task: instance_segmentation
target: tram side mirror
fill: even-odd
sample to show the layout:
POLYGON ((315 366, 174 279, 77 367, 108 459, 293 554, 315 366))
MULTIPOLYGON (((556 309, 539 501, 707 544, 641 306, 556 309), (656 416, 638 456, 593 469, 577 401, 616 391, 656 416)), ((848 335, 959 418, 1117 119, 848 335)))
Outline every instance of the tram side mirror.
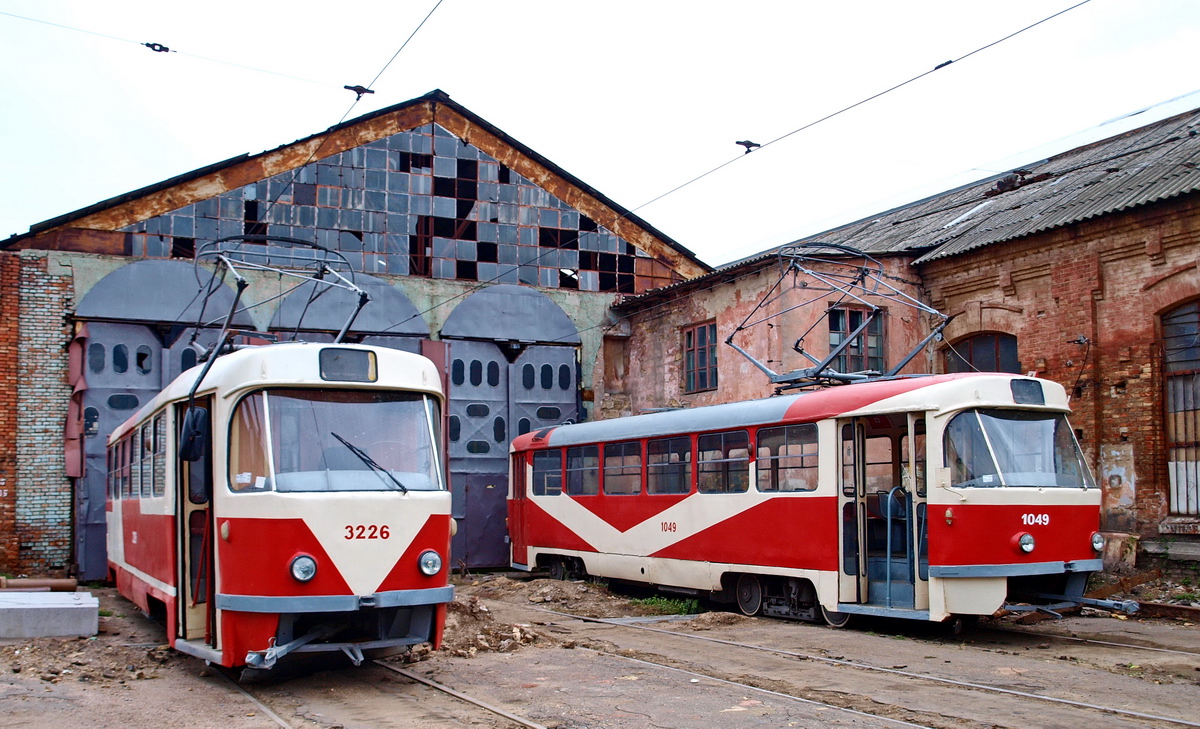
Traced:
POLYGON ((194 462, 200 460, 205 456, 209 433, 209 414, 206 409, 197 407, 190 407, 185 414, 181 431, 179 449, 179 456, 183 461, 194 462))

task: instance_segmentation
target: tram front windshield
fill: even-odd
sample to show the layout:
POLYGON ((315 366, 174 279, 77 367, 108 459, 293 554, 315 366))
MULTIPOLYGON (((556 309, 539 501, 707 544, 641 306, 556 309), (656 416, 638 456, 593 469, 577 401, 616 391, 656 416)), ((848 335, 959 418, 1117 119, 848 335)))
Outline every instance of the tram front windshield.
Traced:
POLYGON ((957 488, 986 487, 1095 488, 1068 420, 1061 413, 992 409, 975 409, 962 412, 951 419, 945 434, 945 465, 951 469, 951 486, 957 488))
POLYGON ((336 491, 437 490, 445 488, 440 467, 440 408, 437 399, 421 393, 388 391, 276 389, 256 392, 240 400, 230 426, 229 487, 235 491, 322 492, 336 491))

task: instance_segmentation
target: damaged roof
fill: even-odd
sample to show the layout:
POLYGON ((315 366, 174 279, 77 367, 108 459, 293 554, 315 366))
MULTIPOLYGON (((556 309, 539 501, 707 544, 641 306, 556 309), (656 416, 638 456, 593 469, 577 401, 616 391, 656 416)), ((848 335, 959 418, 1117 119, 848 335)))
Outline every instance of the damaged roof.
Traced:
POLYGON ((258 154, 243 154, 82 208, 31 226, 29 232, 0 240, 0 249, 18 249, 29 245, 30 240, 57 230, 70 229, 110 231, 314 161, 401 130, 433 122, 444 127, 464 141, 481 148, 528 179, 558 194, 571 187, 570 194, 558 196, 590 217, 648 253, 675 266, 685 276, 701 275, 711 270, 694 253, 604 195, 458 103, 439 89, 423 96, 357 117, 305 138, 258 154))

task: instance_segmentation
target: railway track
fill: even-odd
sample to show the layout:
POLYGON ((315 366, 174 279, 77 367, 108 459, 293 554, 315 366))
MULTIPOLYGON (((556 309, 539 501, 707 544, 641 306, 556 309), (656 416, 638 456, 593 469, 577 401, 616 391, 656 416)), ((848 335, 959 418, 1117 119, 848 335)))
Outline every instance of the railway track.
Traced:
POLYGON ((1097 638, 1013 629, 997 627, 987 627, 981 631, 1017 636, 1040 640, 1053 640, 1117 649, 1144 651, 1182 656, 1200 659, 1200 651, 1186 650, 1153 645, 1105 640, 1097 638))
MULTIPOLYGON (((1200 727, 1200 722, 1187 717, 1182 710, 1176 716, 1149 710, 1140 710, 995 685, 972 680, 955 679, 929 672, 910 670, 906 666, 881 665, 861 660, 825 655, 819 652, 790 650, 668 630, 642 624, 596 618, 587 618, 542 608, 533 608, 557 617, 629 630, 644 631, 736 650, 757 652, 807 662, 918 681, 925 684, 992 695, 1022 702, 1035 702, 1107 717, 1106 726, 1116 726, 1110 720, 1117 718, 1130 722, 1129 726, 1173 726, 1200 727)), ((1131 644, 1080 639, 1078 640, 1114 648, 1170 651, 1131 644)), ((1200 658, 1200 654, 1187 651, 1172 651, 1183 655, 1200 658)), ((1021 631, 1012 631, 1017 634, 1029 635, 1021 631)))
MULTIPOLYGON (((463 721, 484 726, 541 729, 558 726, 626 727, 668 723, 674 727, 711 726, 715 713, 694 724, 688 715, 699 701, 757 704, 764 718, 745 726, 819 726, 959 728, 1092 725, 1124 729, 1152 727, 1200 727, 1187 707, 1158 699, 1150 682, 1131 683, 1125 691, 1088 690, 1092 668, 1056 660, 1055 651, 1038 651, 1009 642, 1001 648, 870 635, 883 658, 871 662, 835 646, 848 634, 819 628, 822 649, 795 648, 779 640, 754 640, 765 634, 797 636, 799 631, 773 632, 771 620, 747 624, 759 633, 746 641, 691 633, 627 621, 584 617, 533 606, 511 606, 519 611, 550 616, 544 628, 575 644, 576 650, 551 649, 510 654, 483 654, 467 661, 444 657, 410 667, 379 662, 304 683, 288 682, 286 696, 236 688, 261 716, 286 729, 354 723, 345 717, 362 718, 364 700, 393 726, 449 727, 463 721), (910 666, 912 655, 934 653, 940 660, 946 650, 991 651, 1010 674, 997 682, 967 673, 957 677, 938 670, 941 660, 910 666), (298 701, 308 707, 306 715, 286 709, 298 701), (1023 664, 1010 664, 1006 655, 1022 656, 1023 664), (370 693, 371 700, 338 697, 370 693), (445 707, 452 701, 461 707, 452 711, 445 707), (308 721, 315 711, 321 721, 308 721)), ((1091 646, 1108 651, 1150 651, 1200 664, 1200 652, 1085 637, 1002 630, 1004 636, 1091 646)))
MULTIPOLYGON (((217 671, 233 692, 254 707, 254 711, 282 729, 303 729, 314 726, 351 725, 350 716, 360 723, 401 727, 409 726, 398 707, 415 703, 428 704, 429 694, 435 693, 467 706, 476 715, 467 717, 472 725, 533 729, 549 729, 544 725, 501 707, 483 698, 470 695, 425 677, 413 671, 382 661, 373 661, 362 669, 346 668, 331 679, 348 694, 350 684, 371 685, 377 695, 370 703, 374 708, 364 708, 364 702, 358 699, 327 699, 321 709, 319 720, 310 710, 287 719, 283 714, 295 714, 279 706, 294 699, 308 700, 314 692, 340 693, 323 682, 296 679, 280 685, 267 684, 247 687, 241 685, 223 671, 217 671), (405 683, 382 683, 372 674, 379 670, 405 678, 405 683), (486 716, 490 716, 496 721, 485 723, 486 716)), ((434 727, 439 725, 438 718, 443 719, 445 726, 458 726, 463 716, 435 716, 436 712, 426 709, 421 716, 408 716, 411 726, 434 727)))
MULTIPOLYGON (((757 694, 784 702, 800 704, 811 710, 837 713, 845 716, 849 722, 829 721, 828 717, 822 718, 820 725, 890 728, 901 727, 912 729, 939 729, 937 727, 850 708, 711 675, 608 652, 582 649, 611 660, 634 665, 645 671, 683 675, 694 681, 705 681, 707 694, 713 685, 731 691, 736 695, 757 694)), ((375 660, 371 669, 377 668, 403 677, 421 688, 436 692, 469 705, 501 721, 497 726, 531 729, 547 729, 558 724, 547 725, 499 706, 496 701, 469 694, 405 668, 375 660)), ((278 694, 266 700, 221 674, 236 693, 281 729, 301 729, 313 725, 304 717, 288 721, 268 704, 268 700, 277 703, 281 700, 278 694)), ((337 716, 326 713, 324 723, 346 724, 337 716)), ((426 716, 420 719, 421 725, 432 727, 442 725, 426 716)), ((403 692, 410 698, 409 685, 401 684, 394 687, 397 695, 403 692)), ((618 709, 622 714, 647 716, 631 709, 618 709)), ((347 702, 346 711, 361 714, 361 708, 353 707, 347 702)), ((457 719, 446 718, 445 726, 457 725, 457 719)), ((503 687, 495 687, 496 693, 504 693, 503 687)), ((478 718, 471 723, 481 723, 478 718)))

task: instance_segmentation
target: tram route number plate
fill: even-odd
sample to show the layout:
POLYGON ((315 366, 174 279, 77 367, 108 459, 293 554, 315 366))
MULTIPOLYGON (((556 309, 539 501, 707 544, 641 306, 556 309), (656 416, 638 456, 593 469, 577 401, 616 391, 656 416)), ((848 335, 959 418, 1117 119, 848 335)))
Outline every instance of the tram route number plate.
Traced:
POLYGON ((363 525, 347 525, 344 527, 345 531, 345 539, 350 540, 375 539, 383 539, 385 540, 390 538, 390 528, 386 525, 363 525))

